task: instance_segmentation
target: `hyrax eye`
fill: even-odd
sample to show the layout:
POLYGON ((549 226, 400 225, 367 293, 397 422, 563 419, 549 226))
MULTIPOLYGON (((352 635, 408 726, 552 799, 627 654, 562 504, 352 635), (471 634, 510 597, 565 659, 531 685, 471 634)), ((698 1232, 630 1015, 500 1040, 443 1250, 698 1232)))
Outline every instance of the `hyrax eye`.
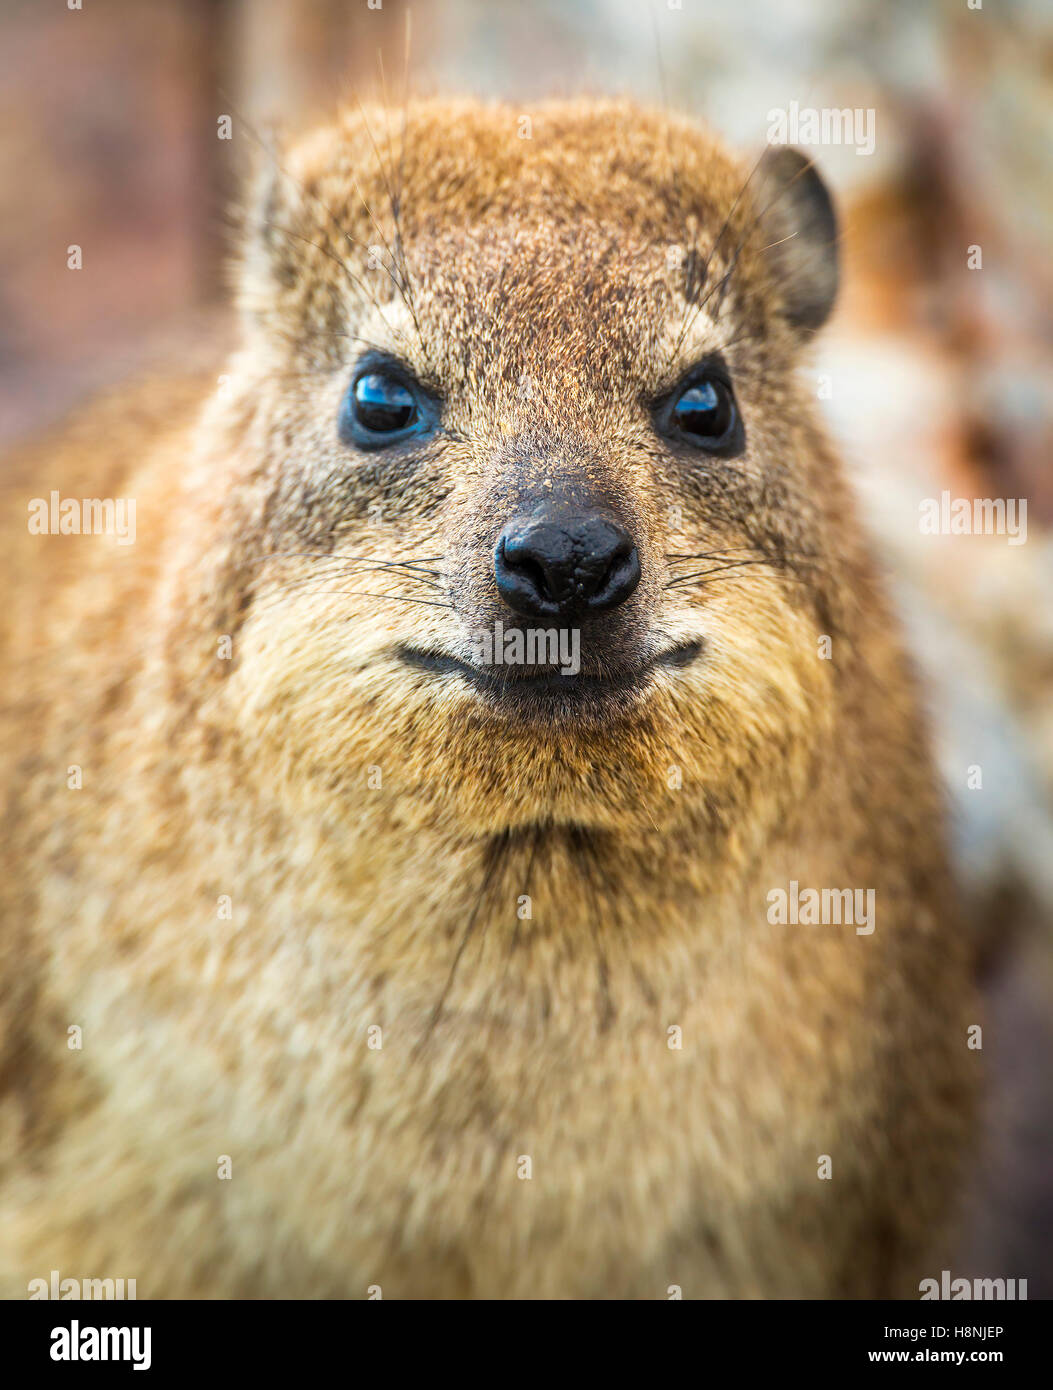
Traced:
POLYGON ((344 442, 360 448, 378 448, 395 442, 419 431, 426 423, 426 412, 422 400, 411 384, 392 372, 375 368, 360 373, 354 380, 341 408, 339 423, 339 433, 344 442))
POLYGON ((723 375, 710 369, 700 371, 670 394, 657 408, 655 418, 657 428, 673 440, 724 457, 730 457, 741 453, 745 444, 744 428, 732 388, 723 375))
POLYGON ((375 373, 358 378, 354 386, 355 415, 358 423, 370 430, 380 433, 399 431, 414 423, 417 413, 417 408, 412 394, 399 382, 390 377, 375 373))
POLYGON ((726 384, 715 378, 705 378, 685 388, 674 401, 670 414, 670 422, 677 432, 702 446, 722 444, 735 423, 736 409, 730 389, 726 384))

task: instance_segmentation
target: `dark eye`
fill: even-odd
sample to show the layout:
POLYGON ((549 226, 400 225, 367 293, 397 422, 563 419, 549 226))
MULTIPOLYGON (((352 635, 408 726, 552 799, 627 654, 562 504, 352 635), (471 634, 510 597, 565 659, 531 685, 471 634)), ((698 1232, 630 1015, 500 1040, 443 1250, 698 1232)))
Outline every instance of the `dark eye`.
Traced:
POLYGON ((685 386, 672 396, 660 414, 659 423, 664 432, 695 446, 723 454, 738 453, 743 442, 741 423, 731 387, 717 375, 705 375, 685 386))
POLYGON ((339 423, 340 436, 347 443, 366 448, 386 445, 417 431, 425 420, 421 399, 411 386, 389 370, 366 370, 356 377, 343 403, 339 423))

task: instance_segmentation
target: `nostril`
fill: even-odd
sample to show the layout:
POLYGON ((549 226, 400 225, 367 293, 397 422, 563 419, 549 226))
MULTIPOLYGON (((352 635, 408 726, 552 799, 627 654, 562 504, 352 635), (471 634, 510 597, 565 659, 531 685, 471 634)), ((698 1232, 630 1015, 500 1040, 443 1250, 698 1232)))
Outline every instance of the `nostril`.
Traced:
POLYGON ((636 588, 641 578, 641 568, 637 549, 627 537, 617 545, 615 554, 600 582, 587 601, 589 609, 595 611, 605 611, 618 605, 626 600, 636 588))
POLYGON ((546 595, 551 587, 543 563, 532 551, 521 543, 514 543, 502 537, 499 547, 499 555, 507 568, 513 571, 534 588, 542 596, 546 595))
POLYGON ((498 591, 511 609, 528 616, 539 616, 558 612, 558 605, 551 592, 545 567, 515 533, 510 534, 506 531, 499 540, 495 552, 494 571, 498 591))
POLYGON ((511 560, 512 566, 534 590, 538 594, 545 599, 553 599, 555 596, 544 569, 540 563, 529 558, 520 556, 511 560))

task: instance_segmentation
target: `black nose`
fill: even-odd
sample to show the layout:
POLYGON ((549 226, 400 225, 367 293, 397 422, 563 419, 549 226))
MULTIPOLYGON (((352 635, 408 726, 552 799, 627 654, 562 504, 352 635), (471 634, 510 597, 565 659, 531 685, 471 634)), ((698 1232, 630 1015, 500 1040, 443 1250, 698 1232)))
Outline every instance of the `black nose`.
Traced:
POLYGON ((495 552, 495 574, 498 591, 514 611, 529 616, 585 616, 603 613, 623 603, 638 585, 641 575, 639 556, 630 536, 619 526, 593 513, 560 512, 551 518, 513 519, 500 535, 495 552))

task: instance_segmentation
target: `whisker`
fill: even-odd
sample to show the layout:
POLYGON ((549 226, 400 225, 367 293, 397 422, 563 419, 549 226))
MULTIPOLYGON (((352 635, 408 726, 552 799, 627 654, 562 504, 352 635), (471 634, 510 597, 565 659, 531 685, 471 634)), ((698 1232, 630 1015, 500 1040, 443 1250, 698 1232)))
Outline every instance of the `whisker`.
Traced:
MULTIPOLYGON (((297 188, 302 195, 308 198, 325 213, 330 223, 339 235, 350 243, 368 252, 369 248, 352 236, 341 224, 327 204, 313 190, 308 188, 281 163, 274 149, 269 146, 253 125, 236 107, 226 94, 221 91, 224 100, 238 120, 258 147, 263 150, 279 173, 297 188)), ((386 265, 385 270, 397 290, 409 307, 411 307, 404 291, 386 265)), ((368 290, 367 294, 383 317, 383 312, 368 290)), ((362 202, 372 219, 372 213, 363 197, 362 202)), ((337 263, 343 265, 339 258, 332 256, 337 263)))
MULTIPOLYGON (((725 299, 727 288, 736 269, 741 253, 754 230, 777 202, 787 194, 796 182, 808 169, 809 165, 803 165, 747 223, 724 276, 707 291, 690 316, 685 318, 685 323, 670 358, 670 362, 676 357, 688 333, 713 295, 719 290, 720 296, 713 318, 719 319, 725 299)), ((706 283, 711 262, 730 224, 731 219, 740 201, 758 170, 767 152, 767 146, 757 158, 732 204, 704 265, 702 284, 706 283)))
MULTIPOLYGON (((665 589, 701 587, 718 582, 722 578, 729 577, 718 572, 712 574, 696 578, 690 582, 686 580, 682 583, 673 583, 665 585, 665 589)), ((808 582, 804 576, 791 574, 776 569, 776 573, 782 582, 801 584, 808 582)))
POLYGON ((384 567, 372 567, 368 566, 357 568, 337 563, 322 567, 323 571, 283 583, 287 592, 311 583, 324 582, 338 582, 346 578, 353 579, 376 573, 407 582, 430 587, 440 592, 445 592, 443 585, 416 573, 393 573, 384 567))
POLYGON ((363 292, 376 310, 396 341, 400 336, 388 321, 382 307, 364 281, 353 272, 345 262, 326 247, 277 223, 264 219, 264 224, 288 238, 310 246, 319 251, 340 268, 352 283, 363 292))
MULTIPOLYGON (((687 217, 674 146, 672 127, 666 123, 666 142, 670 173, 679 219, 686 233, 687 227, 687 217)), ((665 66, 662 53, 660 34, 656 9, 653 3, 649 7, 655 51, 656 63, 662 107, 667 113, 669 109, 668 91, 665 66)))
POLYGON ((305 550, 279 550, 258 556, 251 562, 259 566, 275 558, 301 558, 316 561, 319 565, 368 564, 380 568, 406 568, 419 571, 435 578, 441 578, 441 571, 423 568, 429 561, 442 559, 444 557, 425 557, 417 561, 385 560, 370 555, 360 556, 344 556, 328 554, 320 555, 317 551, 305 550))
MULTIPOLYGON (((408 104, 408 79, 410 16, 407 10, 406 21, 406 40, 404 96, 400 145, 399 179, 397 189, 393 192, 388 174, 383 171, 395 232, 395 243, 400 263, 400 274, 406 287, 409 306, 423 351, 423 341, 417 321, 415 305, 402 236, 400 219, 408 104)), ((390 107, 382 49, 378 47, 378 62, 386 109, 390 107)), ((391 123, 389 119, 388 124, 388 154, 389 164, 393 177, 394 171, 394 154, 391 142, 391 123)))
MULTIPOLYGON (((754 163, 731 205, 715 240, 706 256, 702 272, 701 284, 704 286, 709 275, 710 266, 728 228, 739 203, 760 166, 766 151, 762 151, 754 163)), ((696 321, 704 305, 697 305, 693 315, 686 315, 683 326, 669 359, 671 363, 677 356, 690 329, 696 321)))
POLYGON ((690 553, 665 553, 664 558, 671 560, 709 559, 718 558, 725 555, 743 551, 758 553, 759 547, 745 545, 724 548, 706 552, 690 553))
MULTIPOLYGON (((397 211, 395 207, 389 179, 384 164, 360 99, 356 96, 355 100, 367 135, 374 153, 388 197, 396 232, 396 241, 401 247, 401 230, 397 211)), ((422 355, 427 359, 428 355, 410 291, 404 253, 400 274, 404 282, 403 297, 413 321, 422 355)), ((359 190, 359 195, 373 224, 396 268, 399 266, 397 257, 371 210, 359 190)))
POLYGON ((295 584, 265 595, 258 602, 261 606, 269 600, 276 601, 284 597, 288 591, 310 595, 331 596, 362 596, 377 599, 419 604, 453 610, 454 605, 405 595, 338 589, 308 589, 295 584))
POLYGON ((691 574, 677 576, 663 587, 667 588, 676 587, 685 584, 694 579, 705 578, 717 574, 758 564, 771 565, 771 561, 764 559, 749 559, 729 562, 725 564, 717 565, 709 569, 695 572, 691 574))
MULTIPOLYGON (((301 329, 294 333, 290 333, 288 337, 296 339, 307 337, 316 337, 339 338, 362 344, 384 354, 390 353, 390 345, 384 345, 358 335, 338 330, 320 328, 301 329)), ((296 375, 307 376, 314 375, 310 372, 296 373, 296 375)))

